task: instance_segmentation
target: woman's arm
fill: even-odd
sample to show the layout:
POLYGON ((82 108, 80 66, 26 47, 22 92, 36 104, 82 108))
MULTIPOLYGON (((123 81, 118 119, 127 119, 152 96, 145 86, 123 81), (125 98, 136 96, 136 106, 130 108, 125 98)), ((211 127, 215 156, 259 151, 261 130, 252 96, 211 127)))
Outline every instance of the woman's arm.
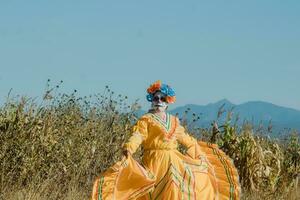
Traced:
POLYGON ((143 117, 141 118, 140 118, 134 126, 133 126, 131 135, 127 142, 124 144, 123 149, 123 153, 126 155, 128 152, 132 154, 136 152, 137 149, 147 137, 148 135, 148 125, 147 118, 143 117))
POLYGON ((200 155, 203 154, 203 153, 200 148, 200 147, 197 142, 197 139, 191 136, 186 132, 185 128, 181 125, 180 126, 180 122, 177 117, 176 119, 177 121, 177 126, 175 132, 176 137, 177 141, 183 145, 187 148, 187 154, 194 159, 199 158, 200 155))

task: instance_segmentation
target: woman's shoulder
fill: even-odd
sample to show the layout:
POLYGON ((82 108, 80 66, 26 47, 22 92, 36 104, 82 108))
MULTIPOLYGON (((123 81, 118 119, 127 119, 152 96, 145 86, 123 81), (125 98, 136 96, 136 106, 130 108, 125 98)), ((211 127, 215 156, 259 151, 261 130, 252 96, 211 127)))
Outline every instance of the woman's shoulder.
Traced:
POLYGON ((149 112, 144 114, 138 119, 142 120, 140 119, 147 119, 151 117, 151 113, 150 114, 149 112))

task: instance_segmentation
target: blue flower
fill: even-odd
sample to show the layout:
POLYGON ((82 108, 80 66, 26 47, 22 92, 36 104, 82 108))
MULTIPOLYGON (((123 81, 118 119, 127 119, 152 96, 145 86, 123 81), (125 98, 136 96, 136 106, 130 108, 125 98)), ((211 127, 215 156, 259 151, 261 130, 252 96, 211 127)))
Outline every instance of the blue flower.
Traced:
POLYGON ((161 88, 160 89, 160 90, 163 94, 168 95, 169 88, 168 87, 166 84, 162 84, 161 88))
POLYGON ((163 84, 161 87, 161 92, 168 96, 175 96, 175 92, 174 91, 169 85, 163 84))
POLYGON ((149 102, 152 102, 153 98, 153 94, 148 94, 146 97, 149 102))
POLYGON ((168 96, 175 96, 175 92, 172 88, 168 87, 168 96))

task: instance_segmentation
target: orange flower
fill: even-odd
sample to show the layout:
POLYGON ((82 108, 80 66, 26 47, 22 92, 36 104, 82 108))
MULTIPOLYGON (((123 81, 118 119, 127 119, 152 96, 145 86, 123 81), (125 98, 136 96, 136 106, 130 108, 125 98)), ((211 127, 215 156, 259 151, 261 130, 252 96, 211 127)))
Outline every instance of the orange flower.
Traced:
POLYGON ((176 99, 176 97, 174 96, 167 96, 166 99, 167 103, 171 104, 169 103, 175 103, 176 99))
POLYGON ((151 94, 152 93, 153 93, 158 90, 160 89, 161 85, 161 81, 159 80, 157 81, 150 86, 147 90, 147 92, 151 94))

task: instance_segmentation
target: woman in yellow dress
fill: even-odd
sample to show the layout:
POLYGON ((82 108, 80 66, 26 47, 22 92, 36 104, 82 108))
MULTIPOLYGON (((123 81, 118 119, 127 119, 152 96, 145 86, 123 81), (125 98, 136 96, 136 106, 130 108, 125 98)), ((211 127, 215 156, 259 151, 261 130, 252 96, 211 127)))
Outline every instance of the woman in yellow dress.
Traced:
POLYGON ((152 103, 149 112, 141 117, 134 126, 131 136, 123 148, 124 158, 99 176, 96 180, 93 188, 92 199, 117 200, 129 199, 148 200, 192 200, 239 199, 240 195, 240 188, 237 171, 229 157, 228 157, 215 145, 199 141, 186 133, 184 127, 180 125, 178 118, 166 112, 169 103, 174 103, 176 99, 174 90, 170 86, 157 81, 148 88, 147 100, 152 103), (142 165, 133 159, 132 155, 141 144, 144 150, 142 165), (187 149, 186 155, 181 154, 177 149, 179 143, 183 144, 187 149))

